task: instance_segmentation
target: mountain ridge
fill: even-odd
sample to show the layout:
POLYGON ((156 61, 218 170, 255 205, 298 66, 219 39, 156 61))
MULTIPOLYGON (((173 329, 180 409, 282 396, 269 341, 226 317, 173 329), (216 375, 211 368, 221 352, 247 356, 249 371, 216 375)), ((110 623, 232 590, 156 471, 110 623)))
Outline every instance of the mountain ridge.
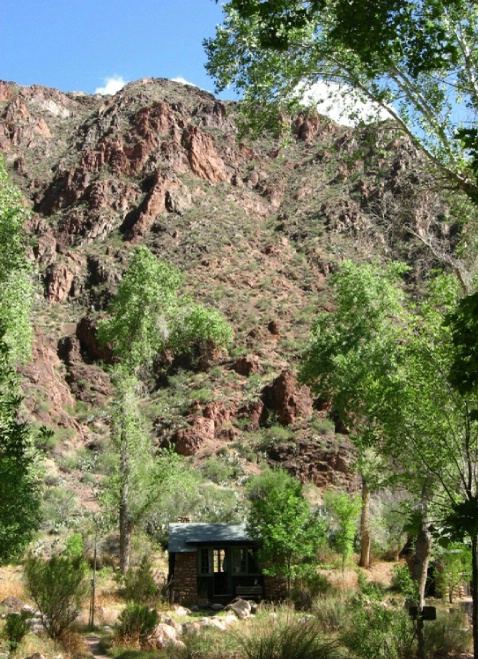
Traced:
MULTIPOLYGON (((184 272, 186 293, 224 313, 235 329, 235 341, 230 355, 196 355, 196 361, 162 355, 156 375, 148 378, 143 406, 158 444, 170 444, 202 465, 209 455, 238 453, 246 474, 261 459, 280 464, 305 481, 356 487, 351 443, 335 424, 326 402, 312 399, 309 389, 299 386, 294 375, 313 319, 321 309, 332 309, 327 280, 343 259, 386 261, 397 257, 412 266, 408 284, 417 289, 431 267, 443 266, 442 254, 453 254, 462 232, 435 173, 431 172, 417 149, 391 122, 348 129, 310 111, 291 119, 292 139, 284 140, 265 134, 255 140, 238 136, 235 103, 218 101, 211 93, 162 79, 145 79, 128 84, 114 96, 104 97, 0 82, 0 146, 15 183, 21 188, 33 211, 27 227, 40 282, 33 319, 35 328, 34 359, 23 371, 27 410, 34 422, 46 424, 56 432, 53 446, 44 447, 59 465, 80 449, 90 457, 101 452, 108 435, 108 403, 113 392, 105 366, 112 356, 97 345, 95 323, 104 313, 127 266, 129 250, 140 243, 184 272), (442 252, 430 251, 427 241, 440 246, 442 252)), ((90 498, 91 488, 86 487, 81 500, 90 498)))

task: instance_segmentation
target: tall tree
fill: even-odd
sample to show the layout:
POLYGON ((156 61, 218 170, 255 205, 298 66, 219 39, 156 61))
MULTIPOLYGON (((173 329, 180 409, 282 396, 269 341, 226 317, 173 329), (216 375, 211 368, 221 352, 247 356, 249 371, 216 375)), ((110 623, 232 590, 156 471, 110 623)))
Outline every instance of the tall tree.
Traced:
POLYGON ((154 454, 153 447, 140 418, 138 394, 139 384, 138 376, 141 369, 150 365, 157 354, 163 350, 188 351, 199 343, 212 342, 217 346, 225 347, 233 337, 230 327, 219 313, 194 303, 186 296, 181 296, 180 289, 183 282, 181 274, 169 265, 162 263, 146 248, 138 248, 133 251, 129 267, 120 283, 117 294, 110 308, 110 316, 99 325, 100 341, 110 342, 120 362, 114 373, 115 394, 112 419, 112 438, 118 460, 115 491, 120 535, 120 564, 122 573, 129 568, 131 535, 133 530, 159 500, 161 492, 172 486, 185 472, 180 466, 178 457, 167 453, 154 454))
POLYGON ((27 247, 27 237, 23 226, 29 213, 22 203, 21 192, 12 184, 8 176, 3 159, 0 156, 0 319, 3 325, 3 338, 7 352, 8 361, 12 365, 27 361, 31 353, 31 331, 30 314, 33 295, 33 289, 31 277, 31 267, 26 255, 27 247))
POLYGON ((15 372, 9 363, 11 357, 7 346, 0 336, 0 539, 0 563, 18 556, 28 543, 40 520, 40 487, 36 469, 31 430, 28 424, 18 420, 20 403, 22 399, 18 392, 18 382, 15 372))
POLYGON ((361 550, 360 564, 368 568, 370 559, 370 541, 369 518, 370 494, 379 484, 379 476, 375 468, 378 458, 374 450, 380 443, 381 426, 377 422, 375 409, 382 404, 382 382, 394 377, 397 361, 397 351, 398 341, 404 328, 405 316, 403 305, 403 293, 396 284, 406 267, 399 264, 390 264, 385 272, 375 266, 369 265, 359 266, 344 260, 338 273, 332 280, 336 308, 334 312, 320 314, 313 326, 310 345, 301 369, 301 378, 312 385, 315 391, 332 402, 334 412, 349 430, 353 441, 359 450, 358 464, 362 479, 361 550))
MULTIPOLYGON (((359 428, 382 455, 393 461, 396 476, 421 497, 422 519, 417 548, 418 563, 415 577, 422 584, 419 606, 423 606, 423 589, 430 544, 427 504, 432 499, 441 513, 433 524, 456 538, 460 532, 468 535, 473 545, 472 560, 473 574, 478 575, 476 548, 478 541, 478 527, 476 513, 478 497, 478 474, 476 460, 478 447, 478 393, 463 395, 449 377, 456 354, 447 314, 456 307, 458 295, 457 283, 451 278, 442 276, 430 283, 426 299, 397 314, 391 308, 388 321, 393 327, 383 333, 361 333, 359 341, 354 330, 357 324, 351 312, 346 325, 342 327, 340 293, 337 308, 337 336, 326 315, 323 321, 318 320, 312 338, 305 370, 315 381, 315 386, 331 381, 336 389, 329 389, 333 400, 354 421, 353 429, 359 428), (346 379, 345 363, 351 370, 350 384, 346 379), (322 333, 317 331, 323 323, 326 330, 322 333)), ((478 583, 473 581, 473 617, 475 653, 478 649, 478 583)), ((357 317, 362 318, 360 272, 370 273, 370 266, 355 267, 357 274, 357 317)), ((375 291, 382 300, 381 288, 387 293, 387 275, 376 269, 374 275, 376 281, 375 291)), ((395 299, 406 305, 403 295, 398 287, 395 299)), ((346 265, 344 279, 348 282, 350 266, 346 265)), ((353 287, 347 287, 353 300, 353 287)))
POLYGON ((21 202, 21 194, 10 182, 2 159, 0 157, 0 562, 7 560, 20 553, 39 524, 40 493, 38 480, 35 475, 35 459, 32 443, 31 430, 27 424, 18 420, 21 398, 15 368, 18 363, 29 358, 31 347, 30 311, 32 298, 32 287, 29 264, 26 254, 26 238, 23 226, 28 213, 21 202))
POLYGON ((476 149, 476 135, 466 122, 473 121, 478 104, 478 11, 474 0, 352 0, 230 0, 224 6, 224 23, 217 28, 216 37, 205 42, 208 59, 207 69, 216 79, 218 91, 232 84, 241 96, 243 110, 255 126, 278 121, 284 112, 297 107, 316 83, 326 80, 345 85, 345 93, 351 101, 349 113, 354 113, 354 99, 358 97, 370 100, 387 112, 457 186, 476 199, 478 187, 472 163, 476 149))

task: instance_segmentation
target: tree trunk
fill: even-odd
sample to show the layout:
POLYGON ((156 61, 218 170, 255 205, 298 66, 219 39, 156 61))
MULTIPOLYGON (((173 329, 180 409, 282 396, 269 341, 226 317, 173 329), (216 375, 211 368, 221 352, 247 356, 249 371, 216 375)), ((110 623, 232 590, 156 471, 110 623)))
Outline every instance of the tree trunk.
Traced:
POLYGON ((120 569, 123 575, 127 572, 130 564, 130 556, 131 538, 132 526, 127 505, 125 506, 120 504, 119 526, 120 538, 120 569))
POLYGON ((371 545, 370 528, 370 510, 371 492, 366 479, 362 475, 362 502, 360 528, 361 534, 361 551, 359 565, 367 569, 370 567, 370 549, 371 545))
POLYGON ((473 656, 477 659, 478 657, 478 537, 476 534, 472 536, 472 596, 473 604, 472 617, 473 639, 473 656))
POLYGON ((122 449, 120 459, 120 471, 121 485, 119 509, 120 556, 120 570, 124 576, 129 567, 130 559, 130 552, 132 525, 129 506, 129 451, 126 443, 122 449))
POLYGON ((418 644, 417 655, 418 659, 426 659, 425 645, 424 624, 422 616, 423 608, 425 604, 425 590, 428 570, 428 566, 431 552, 431 535, 428 528, 427 508, 426 504, 422 504, 422 513, 421 528, 416 541, 415 555, 413 566, 413 579, 418 583, 418 604, 417 627, 417 636, 418 644))

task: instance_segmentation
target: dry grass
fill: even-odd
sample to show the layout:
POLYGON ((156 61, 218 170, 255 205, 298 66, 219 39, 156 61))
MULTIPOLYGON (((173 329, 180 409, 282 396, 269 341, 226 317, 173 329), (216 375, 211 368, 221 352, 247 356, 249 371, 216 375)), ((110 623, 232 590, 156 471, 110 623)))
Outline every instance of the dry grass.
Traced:
POLYGON ((19 566, 7 566, 0 568, 0 602, 2 602, 5 598, 13 596, 22 600, 26 600, 27 598, 22 580, 22 568, 19 566))

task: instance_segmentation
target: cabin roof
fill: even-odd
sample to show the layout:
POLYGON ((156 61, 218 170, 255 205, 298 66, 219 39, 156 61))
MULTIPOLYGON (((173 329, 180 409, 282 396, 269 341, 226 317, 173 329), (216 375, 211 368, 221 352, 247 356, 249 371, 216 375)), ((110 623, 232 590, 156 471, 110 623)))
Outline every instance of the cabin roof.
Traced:
POLYGON ((205 544, 211 545, 254 544, 254 540, 246 533, 246 524, 232 524, 218 523, 214 524, 202 523, 176 523, 169 526, 169 542, 168 549, 169 553, 191 552, 197 551, 197 546, 205 544))

